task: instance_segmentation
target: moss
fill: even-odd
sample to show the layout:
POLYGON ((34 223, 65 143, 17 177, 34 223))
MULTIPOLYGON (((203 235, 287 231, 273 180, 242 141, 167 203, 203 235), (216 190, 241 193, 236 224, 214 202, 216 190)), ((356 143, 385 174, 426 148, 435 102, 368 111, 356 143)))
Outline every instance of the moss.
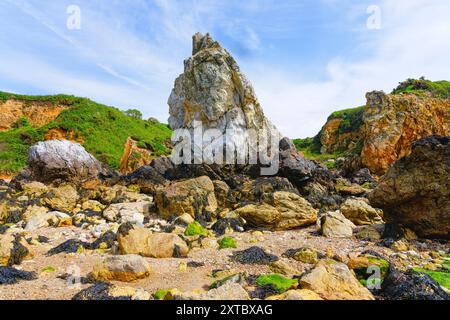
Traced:
POLYGON ((55 268, 51 266, 48 266, 44 268, 40 271, 43 273, 52 273, 56 271, 56 269, 55 268))
POLYGON ((262 275, 257 278, 256 281, 259 286, 271 285, 280 293, 282 293, 292 288, 296 288, 298 285, 298 280, 294 279, 291 279, 278 274, 265 274, 267 275, 262 275))
POLYGON ((228 236, 226 236, 218 240, 219 248, 219 249, 236 248, 237 248, 237 244, 236 240, 232 237, 228 236))
POLYGON ((157 300, 163 300, 165 297, 172 289, 159 289, 161 290, 157 290, 153 295, 154 299, 157 300))
POLYGON ((448 272, 443 272, 427 270, 425 269, 415 268, 414 270, 418 272, 427 274, 442 286, 449 290, 450 290, 450 273, 448 272))
POLYGON ((195 221, 194 221, 187 226, 185 230, 185 235, 188 236, 206 235, 207 234, 206 230, 199 222, 195 221))
POLYGON ((21 170, 26 165, 28 148, 33 144, 44 139, 44 135, 51 129, 59 129, 75 133, 83 142, 83 146, 98 159, 115 169, 119 168, 125 142, 128 137, 132 137, 137 141, 139 146, 145 146, 157 156, 170 153, 165 144, 170 138, 172 132, 165 124, 149 122, 128 116, 118 109, 97 103, 85 98, 64 95, 44 96, 29 96, 0 92, 0 100, 14 99, 29 103, 40 102, 68 106, 54 121, 40 128, 33 128, 27 119, 20 119, 12 130, 0 132, 0 173, 14 174, 21 170))

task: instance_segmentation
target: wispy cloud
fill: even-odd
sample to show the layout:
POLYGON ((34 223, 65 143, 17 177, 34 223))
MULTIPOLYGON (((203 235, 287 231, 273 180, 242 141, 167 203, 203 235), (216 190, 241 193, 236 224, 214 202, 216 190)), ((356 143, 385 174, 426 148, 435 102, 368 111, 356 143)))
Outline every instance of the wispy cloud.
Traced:
POLYGON ((67 7, 73 1, 27 0, 8 0, 0 3, 0 39, 3 47, 0 53, 0 88, 31 93, 67 93, 85 96, 122 108, 135 107, 142 109, 146 116, 155 116, 164 121, 168 115, 167 99, 175 79, 183 68, 183 60, 191 54, 191 35, 197 31, 210 32, 233 54, 254 85, 266 113, 282 132, 292 137, 310 136, 318 132, 329 114, 334 110, 363 104, 365 92, 374 89, 391 90, 397 83, 408 77, 426 76, 432 79, 450 79, 450 65, 448 61, 450 27, 450 3, 446 0, 381 0, 371 1, 335 0, 307 1, 287 0, 283 1, 263 0, 238 1, 192 0, 76 1, 82 11, 82 29, 74 31, 66 30, 67 7), (382 10, 382 30, 370 30, 366 29, 367 7, 372 4, 378 4, 382 10))

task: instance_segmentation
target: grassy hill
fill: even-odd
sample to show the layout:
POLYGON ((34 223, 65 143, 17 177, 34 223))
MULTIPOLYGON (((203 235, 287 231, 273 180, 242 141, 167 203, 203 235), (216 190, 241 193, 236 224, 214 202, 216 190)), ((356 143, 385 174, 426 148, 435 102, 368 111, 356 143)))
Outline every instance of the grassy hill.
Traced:
POLYGON ((0 173, 15 174, 26 165, 27 151, 30 145, 43 140, 46 133, 53 129, 58 129, 69 132, 73 132, 87 150, 100 160, 117 169, 124 150, 124 144, 127 138, 131 137, 138 142, 139 146, 152 150, 155 155, 165 154, 169 152, 165 144, 171 136, 171 130, 164 124, 150 122, 128 116, 118 109, 97 103, 86 98, 64 95, 40 96, 29 96, 0 92, 0 101, 12 99, 28 103, 41 102, 63 105, 68 107, 52 122, 39 128, 34 128, 26 118, 19 119, 12 130, 0 132, 0 173))

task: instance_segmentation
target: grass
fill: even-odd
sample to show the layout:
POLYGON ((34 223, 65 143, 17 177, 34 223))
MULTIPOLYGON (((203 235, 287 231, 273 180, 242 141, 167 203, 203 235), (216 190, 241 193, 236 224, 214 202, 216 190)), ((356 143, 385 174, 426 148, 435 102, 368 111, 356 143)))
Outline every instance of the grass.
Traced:
POLYGON ((236 248, 237 248, 237 244, 236 240, 232 237, 228 236, 226 236, 218 240, 219 248, 219 249, 236 248))
POLYGON ((194 221, 187 226, 185 230, 185 235, 188 236, 206 235, 206 230, 199 222, 195 221, 194 221))
POLYGON ((0 100, 13 99, 32 102, 45 102, 70 106, 65 110, 52 122, 40 128, 32 128, 28 121, 21 120, 15 129, 0 133, 0 172, 12 174, 16 173, 26 165, 27 153, 29 146, 44 139, 45 132, 55 128, 75 133, 83 142, 83 146, 98 159, 115 169, 119 168, 121 158, 123 154, 123 149, 126 139, 130 137, 137 141, 139 146, 152 150, 155 157, 169 152, 164 143, 171 137, 171 130, 164 124, 146 121, 128 116, 118 109, 97 103, 85 98, 64 95, 44 96, 29 96, 0 92, 0 100))
POLYGON ((398 87, 393 90, 392 94, 411 93, 421 96, 426 96, 428 93, 437 98, 450 99, 450 81, 432 81, 421 78, 419 79, 408 79, 405 81, 400 83, 398 87))
POLYGON ((265 274, 267 275, 262 275, 257 278, 256 281, 259 286, 272 285, 273 285, 276 290, 280 293, 282 293, 292 288, 296 288, 298 285, 298 280, 294 279, 291 279, 278 274, 265 274))

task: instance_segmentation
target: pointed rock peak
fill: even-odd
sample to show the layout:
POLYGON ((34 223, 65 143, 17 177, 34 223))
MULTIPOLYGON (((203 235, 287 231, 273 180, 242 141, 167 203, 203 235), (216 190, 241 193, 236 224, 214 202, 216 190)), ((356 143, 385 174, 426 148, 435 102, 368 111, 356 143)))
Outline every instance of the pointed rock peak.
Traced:
POLYGON ((208 32, 206 35, 204 35, 200 33, 196 33, 193 37, 193 46, 192 55, 194 55, 200 51, 211 48, 219 48, 220 44, 212 39, 212 38, 208 32))

